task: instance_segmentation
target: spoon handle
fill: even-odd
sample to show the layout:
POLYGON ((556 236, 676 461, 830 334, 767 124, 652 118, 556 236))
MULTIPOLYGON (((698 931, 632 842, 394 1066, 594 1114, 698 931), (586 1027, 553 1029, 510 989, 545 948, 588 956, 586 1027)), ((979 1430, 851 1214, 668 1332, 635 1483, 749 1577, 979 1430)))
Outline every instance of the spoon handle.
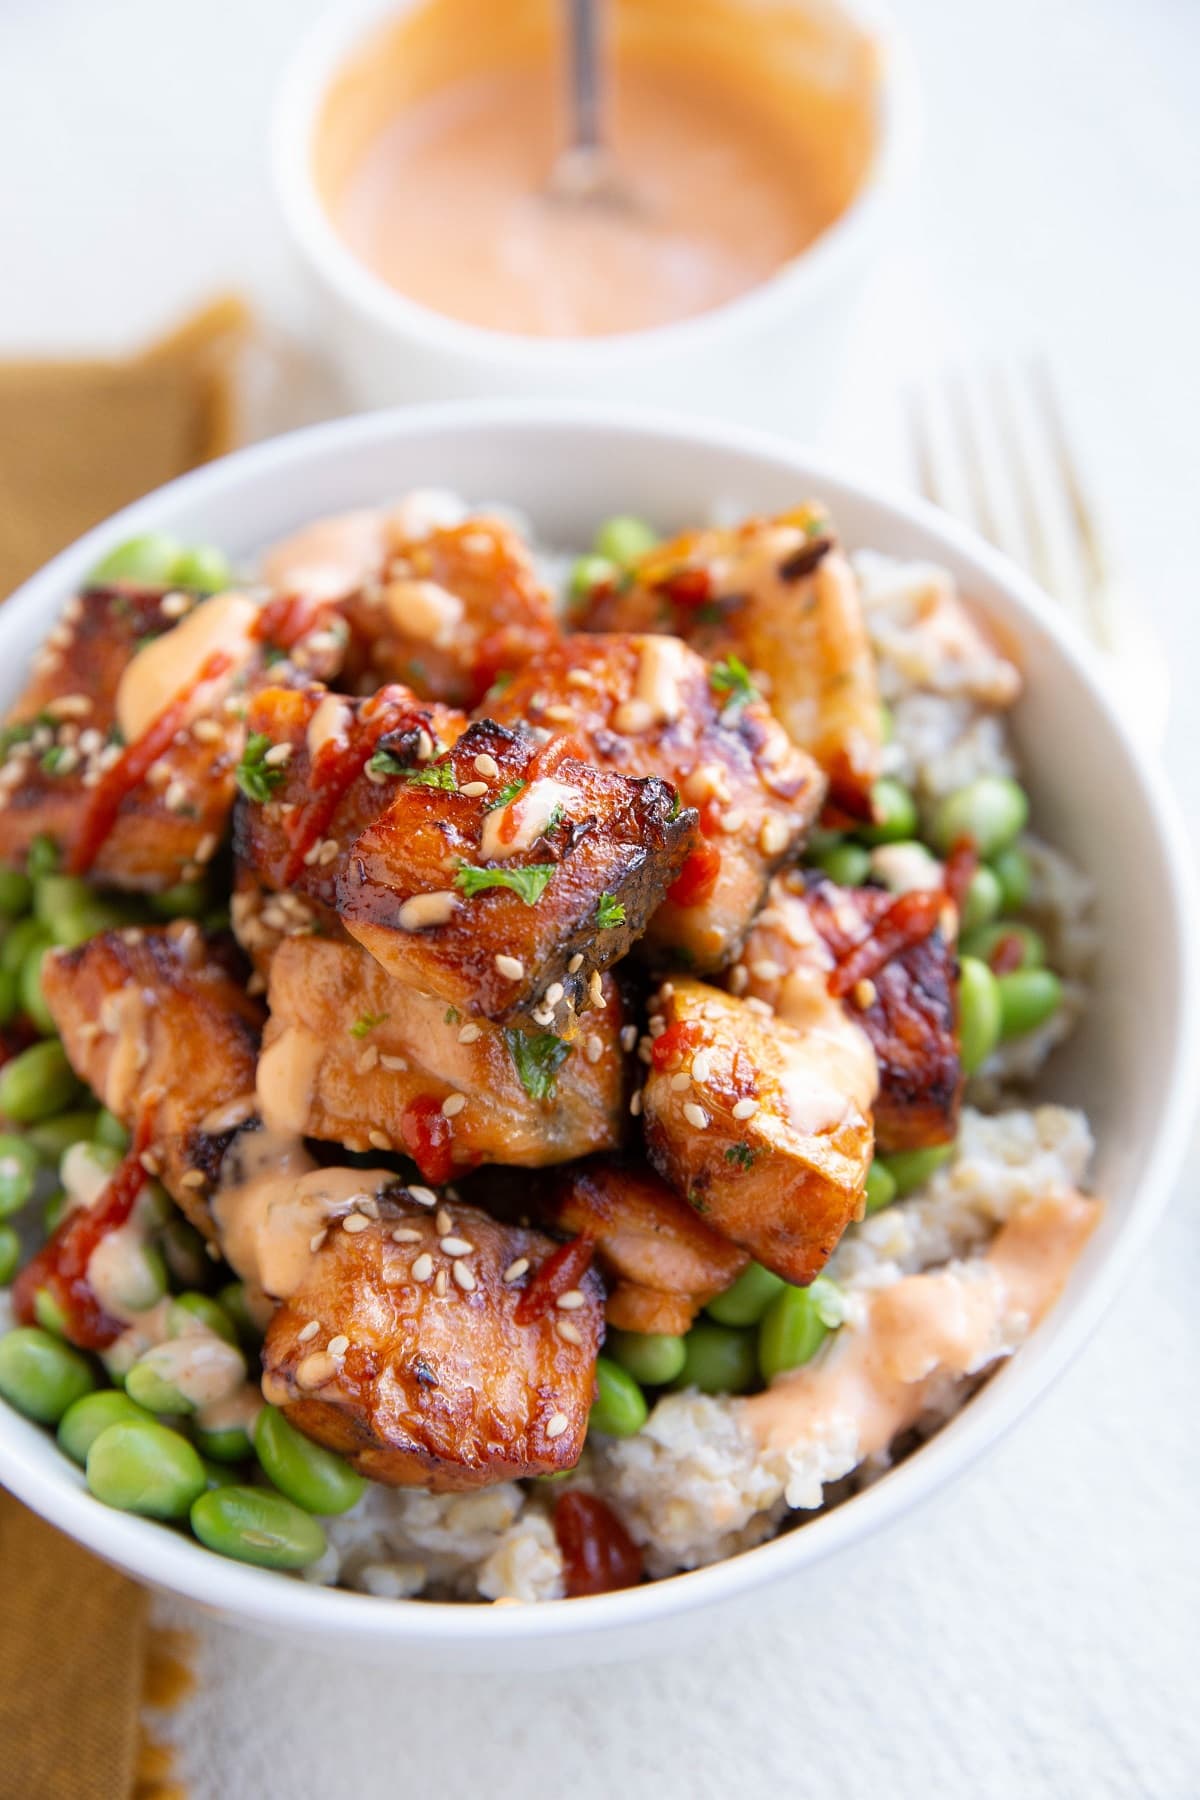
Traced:
POLYGON ((570 92, 572 115, 571 146, 595 151, 601 145, 601 74, 600 19, 602 0, 566 0, 565 6, 569 47, 570 92))

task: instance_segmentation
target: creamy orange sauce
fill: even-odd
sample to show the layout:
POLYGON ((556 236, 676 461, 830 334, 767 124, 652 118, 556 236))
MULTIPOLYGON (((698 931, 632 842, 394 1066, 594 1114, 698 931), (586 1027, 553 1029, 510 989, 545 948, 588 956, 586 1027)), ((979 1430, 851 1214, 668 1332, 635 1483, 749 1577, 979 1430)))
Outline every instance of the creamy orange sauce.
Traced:
MULTIPOLYGON (((134 743, 197 678, 212 653, 225 652, 240 666, 250 660, 256 649, 255 630, 259 609, 248 597, 234 593, 219 594, 193 608, 176 626, 151 641, 132 658, 121 675, 116 697, 116 717, 127 742, 134 743)), ((205 702, 204 694, 196 695, 197 710, 205 702)))
POLYGON ((628 205, 568 203, 546 197, 550 172, 568 137, 558 10, 546 0, 428 0, 393 19, 345 69, 330 91, 314 139, 314 174, 333 224, 349 248, 390 286, 437 312, 484 328, 548 337, 589 337, 651 328, 709 310, 759 285, 801 252, 843 211, 866 176, 874 138, 875 54, 870 39, 837 14, 808 0, 768 6, 740 0, 626 0, 614 6, 606 138, 628 205))
POLYGON ((839 1427, 851 1427, 857 1438, 857 1461, 884 1452, 897 1435, 913 1426, 947 1381, 978 1373, 1024 1338, 1055 1302, 1102 1211, 1096 1201, 1066 1191, 1029 1203, 1001 1229, 986 1255, 968 1264, 905 1278, 866 1295, 863 1321, 844 1327, 816 1361, 777 1379, 767 1391, 744 1402, 744 1415, 761 1449, 782 1451, 835 1435, 839 1427))
POLYGON ((290 1025, 261 1052, 256 1071, 256 1088, 259 1107, 265 1125, 273 1132, 301 1136, 307 1124, 315 1081, 324 1055, 324 1047, 319 1037, 302 1025, 290 1025))
POLYGON ((263 581, 279 593, 303 593, 319 600, 334 601, 345 598, 378 576, 388 556, 387 516, 381 511, 364 509, 315 521, 273 547, 262 560, 263 581))

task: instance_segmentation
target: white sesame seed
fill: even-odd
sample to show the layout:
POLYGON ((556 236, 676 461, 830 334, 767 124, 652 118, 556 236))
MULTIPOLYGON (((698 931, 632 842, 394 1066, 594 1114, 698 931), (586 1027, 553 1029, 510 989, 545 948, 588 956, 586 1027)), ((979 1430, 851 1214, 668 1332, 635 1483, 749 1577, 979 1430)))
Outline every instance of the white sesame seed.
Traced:
POLYGON ((554 723, 571 724, 575 721, 575 712, 570 706, 559 703, 545 707, 544 716, 554 723))
POLYGON ((344 1356, 349 1347, 349 1338, 344 1334, 338 1334, 330 1340, 327 1346, 327 1350, 330 1355, 336 1357, 344 1356))
POLYGON ((297 1384, 305 1389, 317 1387, 328 1381, 339 1372, 335 1361, 327 1352, 317 1351, 304 1358, 297 1368, 296 1373, 297 1384))
POLYGON ((180 592, 173 592, 164 595, 160 603, 159 609, 162 616, 170 620, 176 620, 182 617, 191 608, 191 600, 187 594, 180 592))
POLYGON ((391 1240, 399 1244, 420 1242, 422 1234, 419 1230, 408 1227, 397 1227, 391 1233, 391 1240))
POLYGON ((748 1009, 763 1017, 774 1017, 774 1009, 765 1001, 756 997, 749 997, 745 1003, 748 1009))
POLYGON ((460 1093, 452 1093, 443 1101, 441 1109, 442 1115, 448 1119, 456 1116, 463 1111, 467 1103, 466 1096, 460 1093))
POLYGON ((545 1027, 552 1025, 554 1021, 554 1013, 552 1008, 543 1006, 534 1009, 531 1016, 536 1023, 545 1027))
POLYGON ((706 1082, 710 1079, 713 1052, 707 1048, 701 1048, 693 1057, 691 1074, 692 1080, 699 1084, 706 1082))
POLYGON ((437 1197, 433 1190, 423 1185, 412 1185, 407 1190, 409 1197, 420 1206, 433 1208, 437 1203, 437 1197))
POLYGON ((426 1251, 417 1256, 412 1264, 410 1272, 413 1279, 420 1284, 426 1282, 431 1278, 434 1268, 434 1260, 430 1252, 426 1251))
POLYGON ((736 1102, 732 1109, 733 1118, 740 1121, 753 1117, 759 1109, 759 1104, 757 1100, 747 1097, 736 1102))
POLYGON ((433 741, 428 732, 422 728, 418 734, 416 749, 417 760, 426 761, 430 759, 435 751, 433 741))
POLYGON ((566 675, 566 683, 570 686, 592 689, 596 686, 594 678, 589 672, 581 668, 575 668, 568 671, 566 675))
POLYGON ((377 1046, 369 1045, 358 1058, 356 1064, 356 1073, 367 1073, 373 1070, 379 1061, 379 1052, 377 1046))
POLYGON ((471 1241, 452 1235, 447 1235, 440 1240, 440 1247, 443 1253, 452 1257, 462 1257, 473 1253, 475 1247, 471 1241))
POLYGON ((875 1004, 878 996, 876 984, 868 978, 863 978, 854 984, 853 995, 856 1004, 860 1009, 865 1011, 875 1004))
POLYGON ((563 997, 565 989, 562 983, 555 981, 548 986, 543 997, 545 1005, 551 1007, 555 1006, 563 997))
POLYGON ((706 1129, 709 1123, 708 1115, 701 1107, 693 1102, 686 1102, 682 1109, 683 1115, 687 1122, 698 1130, 706 1129))
POLYGON ((768 982, 778 980, 784 972, 780 964, 771 959, 763 958, 754 961, 750 966, 750 974, 757 980, 768 982))
POLYGON ((568 1429, 569 1421, 568 1416, 561 1412, 555 1412, 546 1423, 545 1434, 549 1439, 556 1439, 568 1429))
POLYGON ((197 742, 206 743, 213 743, 221 741, 224 735, 221 726, 214 720, 210 718, 199 718, 192 723, 192 735, 197 742))
POLYGON ((339 845, 336 839, 327 839, 322 843, 318 857, 319 866, 328 866, 335 860, 339 853, 339 845))
POLYGON ((469 1022, 461 1027, 458 1033, 458 1043, 465 1045, 471 1044, 479 1039, 482 1034, 482 1029, 477 1023, 469 1022))
POLYGON ((293 753, 292 743, 282 742, 273 745, 266 752, 263 759, 265 764, 274 767, 283 766, 291 760, 293 753))
POLYGON ((738 963, 731 971, 729 977, 729 989, 732 994, 737 995, 744 994, 749 984, 749 972, 745 965, 738 963))
POLYGON ((206 1177, 203 1171, 199 1169, 190 1169, 179 1177, 180 1185, 190 1188, 199 1188, 204 1186, 206 1182, 206 1177))
POLYGON ((778 814, 768 813, 761 827, 759 838, 759 845, 763 855, 772 856, 782 854, 787 847, 790 834, 787 822, 778 814))
POLYGON ((580 1346, 583 1342, 582 1334, 578 1326, 568 1318, 561 1318, 556 1321, 556 1332, 560 1339, 573 1345, 580 1346))
POLYGON ((604 993, 602 977, 598 971, 593 971, 589 981, 588 996, 592 1008, 600 1008, 604 1002, 604 993))
POLYGON ((476 1289, 476 1280, 468 1265, 459 1258, 453 1262, 452 1269, 454 1279, 459 1288, 466 1292, 470 1292, 476 1289))
POLYGON ((582 966, 584 959, 582 953, 576 953, 570 959, 567 965, 567 972, 571 974, 577 973, 582 966))
POLYGON ((315 1254, 321 1249, 325 1242, 326 1238, 326 1231, 323 1229, 315 1233, 309 1240, 309 1250, 311 1254, 315 1254))
POLYGON ((507 979, 516 981, 524 978, 525 970, 523 962, 513 956, 503 953, 497 953, 494 958, 494 965, 498 973, 507 979))
POLYGON ((602 1059, 604 1052, 604 1041, 595 1033, 588 1035, 584 1045, 585 1055, 589 1064, 595 1065, 602 1059))
POLYGON ((629 1105, 629 1111, 632 1116, 637 1117, 641 1115, 643 1107, 642 1096, 641 1091, 635 1091, 631 1098, 629 1105))
POLYGON ((188 787, 181 779, 173 779, 167 785, 164 796, 164 803, 169 811, 178 812, 187 804, 188 796, 188 787))
POLYGON ((458 899, 451 890, 437 890, 413 896, 400 907, 396 920, 399 929, 411 932, 446 923, 457 909, 458 899))
POLYGON ((497 761, 489 753, 483 753, 476 756, 474 760, 474 766, 480 775, 493 779, 499 776, 500 770, 497 761))
POLYGON ((161 1170, 161 1161, 158 1155, 150 1149, 141 1154, 138 1161, 145 1172, 153 1177, 158 1175, 161 1170))
POLYGON ((665 1005, 674 997, 675 991, 673 984, 669 981, 663 983, 659 990, 658 1001, 660 1005, 665 1005))
POLYGON ((520 1279, 530 1268, 529 1258, 521 1257, 514 1260, 505 1270, 502 1278, 504 1282, 510 1284, 520 1279))
POLYGON ((319 1324, 317 1320, 311 1320, 298 1332, 298 1341, 303 1343, 309 1341, 317 1335, 319 1328, 319 1324))
POLYGON ((671 1093, 676 1094, 682 1094, 685 1088, 691 1088, 692 1080, 686 1069, 677 1069, 671 1079, 671 1093))
POLYGON ((453 1231, 453 1220, 449 1211, 444 1207, 440 1207, 435 1217, 435 1228, 441 1236, 453 1231))
POLYGON ((407 1061, 402 1057, 386 1053, 379 1053, 379 1063, 384 1069, 390 1072, 405 1072, 408 1067, 407 1061))
POLYGON ((655 1015, 648 1020, 648 1034, 653 1042, 667 1030, 666 1020, 660 1015, 655 1015))
POLYGON ((315 865, 320 854, 322 847, 321 840, 316 840, 308 849, 305 853, 303 859, 304 866, 311 866, 315 865))
POLYGON ((348 1234, 355 1235, 368 1229, 370 1221, 363 1213, 353 1212, 343 1218, 343 1228, 348 1234))
POLYGON ((388 1135, 377 1129, 373 1129, 368 1132, 368 1143, 373 1147, 382 1151, 388 1151, 393 1147, 388 1135))
POLYGON ((556 1301, 556 1307, 561 1310, 569 1312, 582 1308, 586 1303, 586 1296, 580 1289, 571 1289, 560 1295, 556 1301))
POLYGON ((474 798, 482 796, 488 792, 488 784, 482 780, 468 783, 463 785, 459 791, 465 796, 474 798))
POLYGON ((443 1266, 437 1270, 434 1286, 435 1295, 440 1298, 446 1295, 448 1288, 447 1272, 443 1266))
POLYGON ((629 1053, 635 1049, 638 1041, 638 1033, 636 1025, 629 1024, 623 1027, 620 1032, 620 1044, 623 1051, 629 1053))

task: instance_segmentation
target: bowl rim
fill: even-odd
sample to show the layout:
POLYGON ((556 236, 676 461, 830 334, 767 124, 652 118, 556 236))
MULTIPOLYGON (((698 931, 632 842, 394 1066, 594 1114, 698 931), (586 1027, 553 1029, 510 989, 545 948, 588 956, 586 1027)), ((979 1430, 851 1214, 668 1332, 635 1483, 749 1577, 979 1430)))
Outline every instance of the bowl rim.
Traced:
POLYGON ((16 590, 0 616, 0 644, 8 622, 47 616, 111 544, 155 526, 177 500, 219 504, 251 477, 278 478, 294 467, 436 431, 537 436, 549 432, 651 440, 665 449, 698 445, 772 463, 827 495, 836 513, 840 493, 920 532, 1003 593, 1085 688, 1110 727, 1145 806, 1169 880, 1161 899, 1161 942, 1174 958, 1179 1002, 1157 1127, 1130 1195, 1128 1214, 1100 1262, 1058 1304, 1054 1334, 1035 1361, 1016 1355, 976 1403, 966 1406, 931 1440, 877 1483, 830 1512, 721 1562, 617 1593, 551 1604, 498 1606, 425 1601, 399 1602, 315 1586, 227 1560, 146 1520, 109 1510, 65 1475, 41 1468, 32 1449, 42 1431, 0 1405, 0 1478, 22 1501, 100 1556, 161 1589, 268 1630, 286 1629, 377 1649, 459 1646, 491 1652, 547 1640, 611 1639, 763 1588, 849 1546, 907 1512, 975 1460, 1051 1387, 1091 1335, 1159 1221, 1187 1147, 1200 1053, 1200 951, 1189 928, 1196 896, 1185 827, 1163 772, 1112 701, 1098 655, 1034 582, 964 527, 920 499, 848 475, 837 463, 780 437, 749 428, 653 410, 542 400, 489 400, 395 409, 320 424, 251 446, 174 480, 89 531, 16 590))
POLYGON ((875 107, 876 141, 866 173, 849 204, 814 241, 761 284, 708 311, 662 326, 589 338, 549 338, 490 329, 450 317, 406 296, 361 262, 336 231, 312 180, 310 146, 318 110, 338 69, 386 18, 417 0, 351 0, 345 8, 327 11, 303 37, 285 68, 272 109, 269 159, 277 199, 293 241, 342 302, 390 335, 471 364, 504 370, 514 378, 531 371, 567 378, 651 365, 666 355, 698 355, 736 335, 750 334, 834 284, 861 256, 895 196, 906 185, 916 159, 920 134, 918 88, 914 59, 883 0, 829 0, 829 4, 873 38, 879 55, 875 107))

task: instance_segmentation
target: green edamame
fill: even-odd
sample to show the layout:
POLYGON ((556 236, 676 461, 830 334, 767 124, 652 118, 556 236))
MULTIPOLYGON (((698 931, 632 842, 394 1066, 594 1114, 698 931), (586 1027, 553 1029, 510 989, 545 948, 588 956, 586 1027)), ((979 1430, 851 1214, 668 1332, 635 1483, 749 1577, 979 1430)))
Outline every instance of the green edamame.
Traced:
POLYGON ((155 917, 169 921, 179 918, 202 918, 211 903, 211 895, 206 885, 200 882, 190 882, 177 884, 148 897, 149 909, 155 917))
POLYGON ((23 1137, 12 1134, 0 1134, 0 1219, 5 1219, 22 1209, 32 1198, 38 1166, 38 1157, 35 1147, 23 1137))
POLYGON ((768 1306, 785 1285, 781 1277, 752 1260, 731 1286, 707 1304, 705 1311, 720 1324, 735 1327, 747 1327, 758 1323, 768 1306))
POLYGON ((51 943, 50 933, 42 921, 30 916, 18 921, 7 934, 0 945, 0 967, 15 978, 19 976, 22 965, 32 952, 51 943))
POLYGON ((948 1161, 953 1153, 953 1143, 893 1153, 879 1160, 894 1182, 897 1198, 903 1198, 917 1189, 948 1161))
POLYGON ((14 1017, 18 1009, 19 999, 17 978, 13 972, 0 967, 0 1025, 8 1024, 14 1017))
POLYGON ((35 882, 40 877, 55 872, 59 867, 61 858, 59 849, 55 840, 47 834, 39 834, 32 839, 27 854, 26 865, 29 878, 35 882))
POLYGON ((596 532, 593 547, 597 555, 607 559, 622 569, 628 569, 659 542, 658 535, 648 523, 633 515, 618 515, 604 521, 596 532))
POLYGON ((866 1197, 866 1215, 869 1216, 884 1209, 894 1201, 897 1196, 897 1189, 895 1179, 881 1160, 877 1157, 872 1163, 868 1172, 865 1185, 866 1197))
POLYGON ((35 1291, 33 1301, 33 1312, 37 1324, 57 1338, 65 1339, 67 1323, 66 1315, 61 1305, 49 1288, 42 1286, 35 1291))
POLYGON ((228 588, 233 578, 231 564, 223 551, 211 545, 198 545, 185 548, 176 558, 171 567, 168 579, 172 585, 206 594, 213 594, 228 588))
POLYGON ((38 946, 23 961, 18 977, 17 986, 20 1006, 35 1028, 44 1037, 53 1036, 56 1030, 55 1022, 44 995, 42 987, 42 965, 49 946, 38 946))
POLYGON ((123 1154, 128 1150, 130 1141, 129 1132, 115 1115, 105 1107, 95 1115, 94 1138, 97 1145, 113 1149, 123 1154))
POLYGON ((607 1357, 599 1356, 596 1366, 597 1399, 593 1402, 589 1416, 588 1429, 613 1437, 626 1437, 634 1435, 646 1421, 648 1409, 642 1390, 625 1369, 607 1357))
POLYGON ((606 1354, 643 1386, 655 1387, 669 1384, 680 1374, 685 1362, 685 1339, 681 1336, 612 1330, 606 1336, 606 1354))
POLYGON ((857 835, 868 844, 877 845, 915 837, 918 826, 918 818, 915 800, 906 786, 894 778, 885 776, 876 780, 871 789, 872 822, 857 829, 857 835))
POLYGON ((21 1264, 21 1241, 11 1225, 0 1225, 0 1288, 8 1287, 21 1264))
POLYGON ((168 1316, 168 1330, 171 1338, 206 1329, 231 1345, 237 1347, 237 1334, 233 1321, 217 1300, 203 1293, 187 1291, 172 1299, 168 1316))
POLYGON ((862 885, 869 877, 871 864, 870 853, 865 846, 848 841, 843 841, 817 853, 812 860, 829 878, 840 886, 851 887, 862 885))
POLYGON ((619 582, 621 571, 613 561, 604 556, 589 554, 578 557, 572 566, 569 581, 569 593, 574 600, 585 600, 596 588, 610 586, 619 582))
POLYGON ((239 1479, 239 1472, 237 1468, 207 1456, 202 1455, 201 1459, 206 1479, 206 1487, 207 1491, 238 1485, 239 1479))
POLYGON ((1041 1026, 1057 1011, 1062 1001, 1062 985, 1058 977, 1049 970, 1041 968, 1027 968, 997 978, 1001 1011, 1000 1038, 1006 1040, 1025 1035, 1041 1026))
POLYGON ((112 1278, 113 1299, 124 1309, 134 1312, 146 1311, 165 1296, 168 1284, 164 1260, 157 1246, 141 1239, 130 1246, 127 1252, 122 1255, 119 1275, 112 1278))
POLYGON ((997 947, 1004 939, 1013 939, 1021 946, 1021 960, 1018 966, 1022 969, 1037 968, 1043 965, 1046 955, 1044 940, 1032 926, 1019 922, 1002 920, 980 930, 970 932, 962 938, 960 948, 963 955, 976 957, 990 965, 997 947))
POLYGON ((152 1416, 132 1401, 118 1388, 96 1390, 77 1399, 67 1408, 58 1425, 57 1440, 63 1452, 82 1467, 86 1464, 88 1453, 94 1440, 112 1424, 127 1422, 151 1422, 152 1416))
POLYGON ((153 586, 166 586, 174 579, 173 571, 183 552, 183 546, 173 537, 163 532, 148 532, 126 541, 108 552, 91 570, 89 581, 97 585, 126 581, 153 586))
POLYGON ((232 1558, 260 1566, 279 1569, 300 1569, 318 1560, 325 1550, 325 1534, 316 1519, 287 1499, 266 1489, 235 1485, 220 1487, 204 1493, 192 1504, 190 1518, 195 1536, 211 1550, 232 1558))
POLYGON ((60 1190, 48 1198, 43 1209, 43 1224, 46 1236, 50 1238, 57 1229, 70 1205, 67 1192, 60 1190))
POLYGON ((964 1072, 969 1075, 982 1066, 999 1042, 1002 1020, 1001 994, 997 978, 985 962, 970 956, 960 958, 959 1003, 959 1032, 960 1058, 964 1072))
POLYGON ((98 1499, 115 1508, 148 1517, 173 1520, 185 1516, 199 1496, 205 1493, 208 1479, 198 1451, 184 1436, 151 1418, 111 1423, 95 1437, 86 1456, 86 1476, 89 1489, 98 1499))
POLYGON ((78 1095, 80 1088, 61 1043, 56 1040, 47 1040, 31 1046, 0 1069, 0 1114, 17 1123, 36 1123, 67 1108, 78 1095))
POLYGON ((353 1506, 365 1491, 366 1483, 342 1458, 298 1432, 277 1408, 265 1406, 259 1414, 253 1432, 254 1448, 264 1472, 281 1493, 309 1513, 326 1515, 343 1513, 353 1506))
POLYGON ((760 1323, 758 1335, 758 1365, 763 1381, 769 1383, 779 1374, 808 1362, 820 1347, 831 1330, 840 1324, 842 1317, 841 1295, 835 1284, 820 1276, 808 1288, 786 1287, 771 1304, 760 1323))
POLYGON ((692 1326, 684 1339, 685 1357, 683 1368, 672 1385, 678 1389, 693 1386, 708 1394, 737 1394, 745 1392, 757 1385, 757 1367, 754 1334, 701 1319, 692 1326))
POLYGON ((930 835, 935 847, 947 855, 963 840, 970 841, 982 857, 989 859, 1008 847, 1024 828, 1028 817, 1028 799, 1017 782, 1007 777, 984 775, 946 796, 936 807, 930 835))
POLYGON ((28 912, 32 899, 32 884, 22 871, 0 868, 0 916, 10 919, 16 919, 28 912))
POLYGON ((138 1359, 126 1373, 125 1388, 130 1397, 153 1414, 179 1415, 194 1411, 194 1404, 162 1373, 152 1349, 138 1359))
POLYGON ((34 915, 44 926, 56 945, 73 948, 102 932, 130 924, 135 916, 129 904, 103 897, 80 878, 59 874, 46 874, 35 882, 34 915))
POLYGON ((1010 913, 1019 911, 1027 902, 1032 884, 1032 871, 1028 856, 1024 850, 1014 844, 999 852, 991 860, 991 868, 1000 884, 1003 910, 1010 913))
POLYGON ((961 929, 965 933, 977 930, 990 924, 1000 913, 1003 903, 1003 893, 1001 881, 992 868, 986 864, 981 864, 971 879, 964 901, 961 919, 961 929))
POLYGON ((78 1351, 39 1327, 19 1327, 0 1337, 0 1395, 25 1415, 42 1423, 56 1425, 71 1404, 95 1387, 95 1379, 90 1364, 78 1351))
POLYGON ((234 1280, 222 1287, 217 1294, 218 1302, 233 1322, 239 1343, 244 1348, 256 1350, 263 1340, 263 1329, 254 1316, 247 1299, 244 1283, 234 1280))
POLYGON ((44 1163, 59 1166, 67 1152, 78 1143, 90 1144, 96 1115, 94 1109, 73 1109, 30 1126, 25 1135, 27 1141, 44 1163))
POLYGON ((169 1270, 174 1282, 196 1288, 207 1279, 213 1266, 205 1251, 204 1241, 192 1225, 178 1214, 173 1214, 162 1227, 161 1246, 169 1270))
POLYGON ((205 1458, 221 1464, 234 1464, 248 1461, 254 1454, 253 1444, 247 1432, 239 1426, 210 1430, 196 1426, 193 1432, 194 1441, 205 1458))

